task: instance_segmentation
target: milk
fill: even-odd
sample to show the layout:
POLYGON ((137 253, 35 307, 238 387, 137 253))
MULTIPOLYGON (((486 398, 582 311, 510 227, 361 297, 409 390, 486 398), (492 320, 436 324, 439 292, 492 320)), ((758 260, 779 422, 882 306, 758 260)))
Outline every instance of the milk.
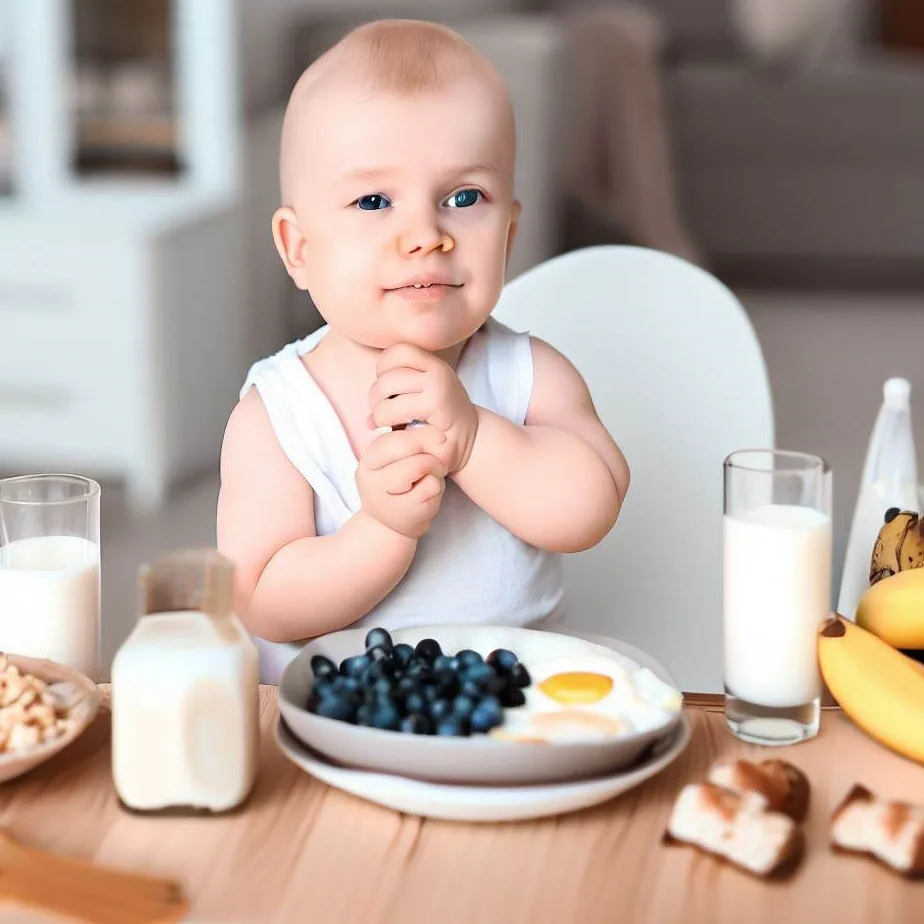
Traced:
POLYGON ((767 504, 745 513, 724 517, 724 651, 726 688, 735 696, 753 704, 770 707, 791 707, 806 705, 820 696, 820 677, 817 665, 817 629, 830 612, 831 552, 831 521, 827 515, 809 507, 767 504))
MULTIPOLYGON (((124 805, 139 811, 194 809, 220 812, 232 809, 245 800, 255 781, 259 744, 259 676, 257 650, 235 615, 224 604, 214 607, 204 604, 200 609, 169 609, 144 615, 118 651, 112 665, 112 770, 116 790, 124 805)), ((195 598, 183 584, 189 573, 181 574, 175 600, 195 598)), ((231 592, 226 585, 216 596, 227 602, 231 592)))
POLYGON ((53 660, 97 680, 98 670, 100 592, 99 546, 83 538, 70 536, 49 536, 16 540, 0 548, 0 651, 53 660))

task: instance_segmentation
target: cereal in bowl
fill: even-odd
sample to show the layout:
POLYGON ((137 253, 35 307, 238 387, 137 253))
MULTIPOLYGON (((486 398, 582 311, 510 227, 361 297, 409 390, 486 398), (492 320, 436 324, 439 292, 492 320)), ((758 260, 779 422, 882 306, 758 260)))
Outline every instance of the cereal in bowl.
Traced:
POLYGON ((52 694, 43 680, 29 673, 22 673, 6 654, 0 652, 0 754, 12 752, 48 741, 66 733, 72 724, 68 709, 63 709, 52 694))

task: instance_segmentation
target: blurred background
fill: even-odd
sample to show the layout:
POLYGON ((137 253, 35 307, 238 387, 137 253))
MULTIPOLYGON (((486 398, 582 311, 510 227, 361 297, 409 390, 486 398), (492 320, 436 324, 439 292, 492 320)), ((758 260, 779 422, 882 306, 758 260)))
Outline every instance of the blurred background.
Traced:
POLYGON ((565 250, 602 242, 632 243, 671 252, 705 267, 736 292, 753 322, 769 368, 780 447, 821 454, 834 469, 836 571, 842 559, 869 434, 889 375, 910 378, 916 430, 924 428, 924 2, 908 0, 240 0, 0 0, 0 474, 74 469, 103 481, 104 660, 106 664, 135 617, 137 566, 164 548, 213 542, 218 459, 223 428, 250 363, 320 324, 308 297, 292 287, 273 250, 269 219, 278 202, 276 163, 283 109, 289 90, 302 69, 353 25, 384 16, 433 19, 453 26, 497 65, 510 86, 518 121, 518 193, 525 210, 510 276, 565 250))

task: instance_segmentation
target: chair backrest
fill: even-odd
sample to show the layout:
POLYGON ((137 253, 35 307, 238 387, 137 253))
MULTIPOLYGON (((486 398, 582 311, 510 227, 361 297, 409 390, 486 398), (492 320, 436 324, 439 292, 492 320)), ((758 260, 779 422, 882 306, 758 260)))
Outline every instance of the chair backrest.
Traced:
POLYGON ((565 561, 570 627, 611 635, 639 647, 661 661, 685 691, 716 692, 722 691, 722 545, 723 459, 737 448, 774 446, 773 410, 765 361, 750 322, 735 296, 709 273, 670 255, 636 247, 604 246, 570 252, 539 265, 508 283, 493 316, 503 323, 547 341, 571 360, 588 383, 599 415, 627 457, 631 471, 631 485, 616 528, 596 548, 569 556, 565 561))

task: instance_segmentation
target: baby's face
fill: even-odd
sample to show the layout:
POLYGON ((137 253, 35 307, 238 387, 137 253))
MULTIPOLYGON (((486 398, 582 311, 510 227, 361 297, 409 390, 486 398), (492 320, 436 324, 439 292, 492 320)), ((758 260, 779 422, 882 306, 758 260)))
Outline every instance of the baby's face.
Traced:
POLYGON ((469 337, 491 313, 500 293, 519 208, 513 197, 513 137, 503 98, 479 80, 465 78, 436 93, 402 96, 364 91, 354 85, 336 89, 315 102, 299 143, 300 159, 291 201, 304 239, 304 280, 319 310, 332 327, 355 342, 382 349, 403 341, 433 352, 447 348, 469 337))

